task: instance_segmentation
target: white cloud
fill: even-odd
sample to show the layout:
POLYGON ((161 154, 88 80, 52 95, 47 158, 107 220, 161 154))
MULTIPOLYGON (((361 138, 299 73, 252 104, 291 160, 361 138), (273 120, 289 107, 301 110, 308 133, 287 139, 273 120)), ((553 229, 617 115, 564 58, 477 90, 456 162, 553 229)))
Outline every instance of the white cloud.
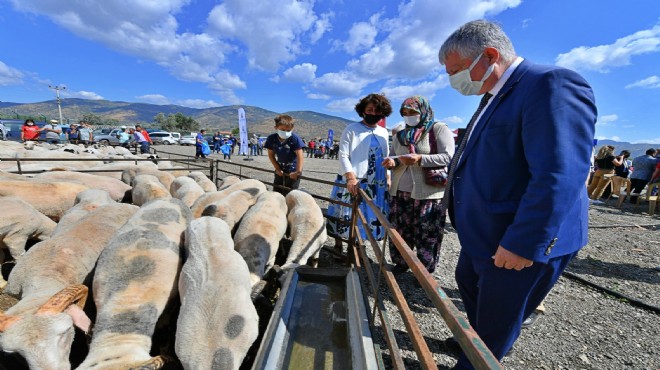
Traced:
POLYGON ((308 93, 306 96, 311 99, 318 100, 328 100, 332 97, 331 96, 323 94, 308 93))
POLYGON ((340 44, 346 52, 352 55, 357 52, 365 50, 369 48, 374 44, 378 31, 374 24, 365 22, 360 22, 353 24, 348 33, 349 35, 348 40, 340 44))
POLYGON ((300 82, 304 83, 312 81, 315 77, 315 73, 317 69, 316 65, 309 63, 302 63, 304 64, 299 64, 292 67, 283 72, 283 76, 285 81, 292 82, 300 82))
POLYGON ((169 99, 163 95, 159 94, 145 94, 147 95, 137 96, 136 95, 136 99, 139 101, 152 104, 161 105, 166 105, 171 104, 169 99))
POLYGON ((22 72, 17 69, 11 67, 0 61, 0 86, 5 86, 22 84, 24 75, 22 72))
POLYGON ((313 0, 298 1, 294 0, 226 0, 211 11, 208 18, 209 32, 224 39, 239 41, 247 47, 246 51, 249 67, 270 71, 276 71, 282 63, 293 61, 296 57, 304 52, 303 42, 309 39, 302 39, 310 33, 310 42, 319 37, 319 32, 325 31, 327 19, 321 18, 321 23, 317 23, 318 18, 313 10, 313 0))
POLYGON ((334 13, 330 12, 329 13, 325 13, 321 15, 319 19, 315 22, 313 31, 310 36, 310 40, 313 44, 317 42, 321 39, 324 34, 332 30, 332 26, 329 20, 334 17, 334 13))
POLYGON ((451 116, 440 119, 439 120, 439 121, 444 122, 451 126, 460 126, 465 122, 463 119, 463 118, 456 116, 451 116))
POLYGON ((647 88, 660 88, 660 77, 656 75, 652 76, 642 80, 640 80, 626 86, 625 88, 628 89, 636 87, 647 88))
POLYGON ((92 100, 104 100, 104 98, 100 95, 96 93, 87 91, 82 91, 63 90, 61 94, 66 97, 75 98, 87 99, 92 100))
POLYGON ((430 100, 433 98, 436 91, 449 85, 448 79, 446 74, 436 76, 438 77, 434 80, 428 81, 423 81, 414 85, 403 85, 397 83, 393 86, 383 87, 382 92, 391 100, 401 100, 414 95, 421 95, 430 100))
POLYGON ((369 83, 369 81, 365 79, 347 72, 340 72, 338 73, 327 73, 313 80, 310 85, 314 89, 321 93, 336 96, 349 96, 354 95, 356 91, 359 91, 369 83))
MULTIPOLYGON (((354 111, 355 106, 359 100, 359 98, 351 97, 353 98, 348 98, 340 99, 329 102, 326 107, 329 111, 336 112, 345 112, 354 111)), ((354 114, 357 120, 357 113, 354 114)))
POLYGON ((609 124, 618 120, 618 115, 614 114, 610 115, 607 115, 598 117, 596 124, 597 125, 604 126, 609 125, 609 124))
POLYGON ((178 100, 175 104, 179 105, 192 108, 205 109, 203 108, 218 107, 222 105, 212 100, 194 99, 187 99, 183 100, 178 100))
POLYGON ((226 85, 227 80, 222 79, 218 69, 225 61, 225 54, 234 50, 232 46, 206 33, 177 33, 179 25, 175 17, 190 0, 162 0, 158 1, 138 0, 128 2, 121 0, 106 0, 102 2, 91 2, 75 1, 71 2, 26 0, 12 0, 13 5, 17 10, 45 15, 57 24, 80 37, 98 42, 113 50, 154 62, 168 70, 173 76, 186 81, 202 82, 214 86, 214 90, 223 92, 222 96, 228 96, 231 100, 235 95, 224 91, 237 88, 235 83, 236 76, 226 85))
POLYGON ((578 70, 591 70, 603 73, 609 72, 609 67, 619 67, 629 65, 632 56, 656 52, 660 51, 660 25, 657 25, 650 29, 639 31, 627 36, 617 39, 613 44, 590 47, 584 46, 577 47, 566 53, 560 54, 556 59, 556 64, 568 68, 578 70))
POLYGON ((527 18, 523 20, 521 24, 521 27, 524 29, 528 27, 532 20, 531 18, 527 18))
POLYGON ((597 136, 596 139, 601 140, 608 140, 617 141, 621 141, 621 138, 618 136, 607 137, 605 136, 599 135, 601 136, 597 136))
POLYGON ((656 138, 654 139, 646 139, 637 141, 633 141, 632 144, 660 144, 660 138, 656 138))

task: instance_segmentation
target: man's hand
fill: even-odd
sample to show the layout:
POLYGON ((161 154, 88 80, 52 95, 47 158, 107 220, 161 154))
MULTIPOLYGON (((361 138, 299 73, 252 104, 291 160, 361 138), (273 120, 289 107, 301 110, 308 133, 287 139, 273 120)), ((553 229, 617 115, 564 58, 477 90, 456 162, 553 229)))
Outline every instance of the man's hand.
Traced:
POLYGON ((291 180, 296 181, 301 174, 301 172, 295 171, 297 172, 290 173, 289 176, 291 180))
POLYGON ((388 157, 384 159, 381 164, 382 166, 388 169, 390 169, 396 166, 396 163, 394 159, 388 157))
POLYGON ((403 155, 398 158, 400 162, 404 164, 405 165, 414 165, 418 163, 421 163, 421 155, 419 154, 409 154, 407 155, 403 155))
POLYGON ((514 253, 509 251, 502 246, 498 246, 498 248, 493 258, 495 266, 499 268, 512 269, 519 271, 525 268, 533 265, 533 261, 520 256, 514 253))

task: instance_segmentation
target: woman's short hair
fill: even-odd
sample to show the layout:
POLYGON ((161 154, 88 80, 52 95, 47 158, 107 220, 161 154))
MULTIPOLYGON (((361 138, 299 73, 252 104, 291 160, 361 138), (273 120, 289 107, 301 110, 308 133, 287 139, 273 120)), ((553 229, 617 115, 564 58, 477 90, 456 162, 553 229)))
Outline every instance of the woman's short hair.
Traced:
POLYGON ((27 118, 24 122, 24 125, 27 125, 28 122, 30 122, 34 124, 35 123, 33 119, 28 118, 28 120, 27 118))
POLYGON ((274 118, 276 128, 278 126, 284 126, 289 128, 293 128, 294 126, 295 119, 294 118, 290 116, 285 114, 281 114, 274 118))
POLYGON ((360 117, 363 117, 366 107, 370 104, 374 104, 377 112, 387 117, 392 113, 392 108, 389 100, 382 94, 377 94, 373 93, 368 95, 361 99, 355 107, 355 111, 357 112, 360 117))

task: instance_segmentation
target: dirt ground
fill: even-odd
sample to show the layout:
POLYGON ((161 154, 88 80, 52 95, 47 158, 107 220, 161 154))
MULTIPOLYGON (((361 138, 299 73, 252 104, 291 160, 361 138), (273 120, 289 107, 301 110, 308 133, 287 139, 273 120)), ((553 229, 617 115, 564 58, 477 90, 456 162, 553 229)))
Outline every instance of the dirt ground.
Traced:
MULTIPOLYGON (((529 329, 524 329, 514 348, 514 352, 502 361, 506 369, 660 369, 660 315, 655 311, 634 306, 626 299, 614 297, 563 276, 545 301, 547 312, 529 329)), ((660 305, 660 215, 648 216, 648 204, 625 204, 620 209, 612 202, 591 206, 590 215, 589 243, 570 264, 567 270, 577 276, 657 309, 660 305)), ((444 343, 452 335, 435 308, 410 273, 404 273, 397 278, 440 370, 454 366, 457 357, 444 343)), ((460 246, 455 233, 450 229, 444 240, 440 265, 433 276, 458 308, 463 309, 453 274, 460 246)), ((338 167, 336 160, 310 158, 305 160, 305 169, 300 187, 318 196, 328 197, 332 186, 305 180, 310 179, 334 181, 338 167)), ((272 171, 265 172, 236 167, 237 163, 271 170, 267 156, 258 156, 248 160, 241 156, 234 156, 231 161, 221 161, 219 178, 232 174, 239 174, 268 182, 272 182, 272 171)), ((408 370, 421 368, 410 342, 406 339, 405 328, 388 293, 381 289, 408 370)), ((169 158, 167 152, 192 155, 194 147, 158 146, 160 158, 169 158)), ((0 309, 5 310, 16 302, 13 298, 0 293, 0 309)), ((378 322, 373 335, 376 343, 385 348, 378 322)), ((389 361, 389 353, 384 350, 383 355, 386 365, 389 361)), ((327 202, 318 200, 321 209, 327 208, 327 202)), ((331 246, 335 242, 330 238, 326 245, 331 246)), ((223 156, 212 155, 212 160, 223 156)))

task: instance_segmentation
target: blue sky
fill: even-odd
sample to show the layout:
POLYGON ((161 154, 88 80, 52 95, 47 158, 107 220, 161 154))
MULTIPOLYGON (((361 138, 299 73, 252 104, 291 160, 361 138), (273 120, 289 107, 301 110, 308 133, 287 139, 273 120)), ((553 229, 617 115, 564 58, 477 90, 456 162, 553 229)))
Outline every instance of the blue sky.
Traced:
POLYGON ((456 27, 470 20, 484 18, 499 22, 511 38, 518 54, 536 63, 561 65, 578 71, 592 84, 600 113, 595 136, 619 141, 660 143, 660 3, 656 0, 608 1, 598 0, 421 0, 405 1, 361 0, 238 0, 216 1, 172 0, 0 0, 0 101, 27 103, 54 99, 48 85, 66 85, 63 97, 181 105, 199 108, 237 104, 257 106, 277 112, 310 110, 357 120, 353 108, 359 98, 371 92, 384 92, 392 101, 396 112, 387 120, 390 126, 401 121, 396 109, 407 96, 419 94, 429 97, 436 117, 453 128, 464 127, 476 107, 478 98, 461 96, 448 85, 447 75, 436 59, 439 46, 456 27))

